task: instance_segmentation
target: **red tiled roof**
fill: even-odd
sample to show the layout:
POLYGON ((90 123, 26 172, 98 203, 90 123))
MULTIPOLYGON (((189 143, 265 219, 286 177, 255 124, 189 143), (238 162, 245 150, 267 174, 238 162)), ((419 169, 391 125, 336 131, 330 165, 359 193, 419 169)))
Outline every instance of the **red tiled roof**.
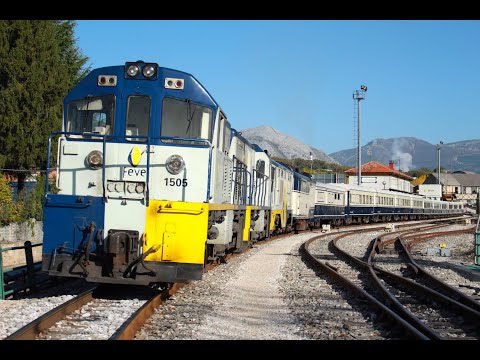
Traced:
MULTIPOLYGON (((398 177, 411 181, 414 178, 397 170, 389 168, 388 166, 374 161, 370 161, 370 162, 363 164, 361 169, 362 175, 375 174, 389 174, 393 176, 398 177)), ((348 175, 355 175, 357 172, 357 167, 346 170, 345 173, 348 175)))

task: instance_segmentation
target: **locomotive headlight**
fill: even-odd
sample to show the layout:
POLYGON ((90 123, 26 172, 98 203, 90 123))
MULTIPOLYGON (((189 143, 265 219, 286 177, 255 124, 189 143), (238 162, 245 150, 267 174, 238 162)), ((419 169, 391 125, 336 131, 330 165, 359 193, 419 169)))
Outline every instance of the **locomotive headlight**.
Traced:
POLYGON ((131 64, 127 66, 126 72, 129 77, 133 77, 137 76, 140 71, 140 67, 136 64, 131 64))
POLYGON ((135 188, 135 191, 139 194, 143 193, 144 191, 144 184, 142 183, 138 183, 135 188))
POLYGON ((127 191, 130 193, 134 193, 135 191, 135 187, 136 189, 135 183, 128 183, 127 186, 127 191))
POLYGON ((150 79, 151 78, 155 75, 155 70, 156 70, 154 65, 148 64, 144 66, 142 72, 145 77, 150 79))
POLYGON ((185 165, 184 159, 179 155, 171 155, 167 160, 165 165, 168 172, 174 175, 178 174, 184 169, 185 165))
POLYGON ((115 185, 115 191, 118 192, 123 192, 124 190, 124 183, 122 182, 117 182, 115 185))
POLYGON ((112 192, 115 190, 115 184, 112 182, 108 182, 107 185, 107 191, 112 192))
POLYGON ((98 169, 102 167, 103 163, 103 156, 102 152, 97 150, 93 150, 87 155, 87 159, 86 159, 89 166, 94 169, 98 169))

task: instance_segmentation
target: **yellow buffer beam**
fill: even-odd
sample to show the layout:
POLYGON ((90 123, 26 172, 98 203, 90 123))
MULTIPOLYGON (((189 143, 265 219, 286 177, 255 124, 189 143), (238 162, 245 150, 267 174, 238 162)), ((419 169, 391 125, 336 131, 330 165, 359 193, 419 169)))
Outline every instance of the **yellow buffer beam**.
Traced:
POLYGON ((153 246, 159 246, 159 250, 147 256, 144 260, 151 261, 176 262, 195 264, 204 264, 205 245, 207 240, 208 216, 208 204, 204 203, 192 203, 158 200, 151 200, 147 209, 146 228, 145 232, 146 234, 143 249, 144 253, 153 246))
POLYGON ((249 236, 251 220, 251 206, 247 206, 246 208, 245 215, 245 219, 243 233, 243 241, 249 241, 249 236))

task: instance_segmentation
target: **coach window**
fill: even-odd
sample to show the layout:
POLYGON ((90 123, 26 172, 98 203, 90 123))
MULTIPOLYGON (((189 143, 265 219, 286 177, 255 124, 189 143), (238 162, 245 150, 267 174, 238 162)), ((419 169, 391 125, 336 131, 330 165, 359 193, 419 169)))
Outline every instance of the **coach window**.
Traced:
POLYGON ((230 143, 230 138, 231 134, 230 125, 226 119, 223 113, 220 113, 219 117, 220 121, 219 122, 218 127, 217 146, 218 150, 228 155, 230 143))
POLYGON ((223 131, 225 124, 225 119, 223 115, 224 114, 220 114, 218 123, 216 127, 217 135, 217 148, 219 151, 223 151, 223 141, 224 131, 223 131))
POLYGON ((184 138, 194 139, 204 139, 212 142, 212 116, 213 112, 211 108, 194 103, 188 99, 179 100, 171 98, 165 98, 163 102, 161 129, 161 137, 174 137, 183 138, 182 140, 171 139, 163 139, 162 142, 172 143, 176 143, 194 145, 205 145, 201 142, 183 140, 184 138))
MULTIPOLYGON (((325 202, 325 195, 323 191, 321 191, 317 190, 317 202, 321 202, 321 203, 325 202)), ((328 200, 328 197, 327 198, 328 200)))
POLYGON ((294 185, 293 189, 299 191, 300 189, 300 179, 296 177, 294 177, 294 182, 293 186, 294 185))
POLYGON ((126 125, 126 129, 125 133, 127 141, 147 141, 147 138, 138 138, 138 136, 148 136, 149 129, 150 117, 151 102, 150 97, 146 96, 138 95, 133 95, 128 98, 127 110, 126 125))
POLYGON ((230 148, 231 136, 231 126, 228 121, 225 121, 224 131, 223 142, 223 149, 226 154, 228 154, 230 148))
POLYGON ((310 193, 310 184, 309 182, 305 182, 305 191, 306 193, 310 193))
MULTIPOLYGON (((93 97, 88 97, 71 101, 67 106, 67 114, 66 131, 85 135, 88 134, 96 134, 105 135, 113 133, 114 118, 115 110, 115 98, 113 94, 93 97)), ((67 135, 70 137, 82 137, 82 135, 67 135)), ((96 138, 91 136, 85 136, 86 139, 96 138)))
POLYGON ((263 160, 257 160, 256 165, 257 178, 258 177, 262 178, 265 173, 265 161, 263 160))

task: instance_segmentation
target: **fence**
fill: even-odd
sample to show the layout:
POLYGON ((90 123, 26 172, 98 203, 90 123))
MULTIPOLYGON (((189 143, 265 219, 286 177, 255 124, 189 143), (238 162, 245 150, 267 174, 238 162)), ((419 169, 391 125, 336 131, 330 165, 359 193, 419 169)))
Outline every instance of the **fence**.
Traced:
POLYGON ((43 245, 39 243, 32 245, 31 241, 25 241, 24 246, 4 247, 0 244, 0 299, 3 300, 8 296, 28 288, 33 291, 35 285, 35 277, 36 269, 40 263, 34 263, 32 248, 43 245), (18 250, 24 250, 25 256, 25 265, 7 268, 3 268, 3 254, 8 251, 15 251, 18 250))

